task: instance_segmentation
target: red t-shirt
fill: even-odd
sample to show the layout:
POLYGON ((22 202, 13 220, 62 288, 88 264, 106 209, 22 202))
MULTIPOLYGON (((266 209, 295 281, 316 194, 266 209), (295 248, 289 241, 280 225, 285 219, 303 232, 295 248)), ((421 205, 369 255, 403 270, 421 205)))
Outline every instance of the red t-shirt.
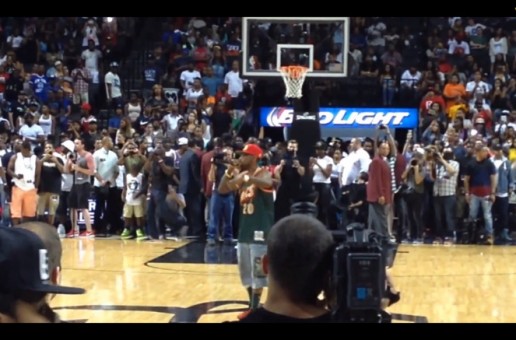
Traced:
POLYGON ((6 85, 5 87, 5 83, 9 78, 10 76, 11 75, 5 72, 4 73, 0 73, 0 77, 2 77, 6 80, 5 81, 4 83, 0 83, 0 93, 4 93, 5 91, 6 85))
POLYGON ((444 110, 445 106, 444 98, 442 96, 438 95, 434 95, 433 97, 423 98, 420 105, 420 110, 422 110, 426 116, 428 109, 429 109, 433 103, 437 103, 441 106, 441 110, 445 111, 444 110))

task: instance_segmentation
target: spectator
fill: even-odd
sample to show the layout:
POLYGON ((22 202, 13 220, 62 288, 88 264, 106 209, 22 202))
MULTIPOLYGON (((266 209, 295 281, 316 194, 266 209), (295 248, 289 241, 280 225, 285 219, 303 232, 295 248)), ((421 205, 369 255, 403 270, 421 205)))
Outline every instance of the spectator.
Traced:
POLYGON ((508 43, 507 38, 503 32, 502 28, 497 28, 494 35, 489 41, 489 54, 491 62, 491 72, 495 71, 494 70, 495 58, 497 55, 501 55, 503 61, 506 61, 508 50, 508 43))
POLYGON ((118 63, 114 61, 110 63, 110 72, 106 73, 104 82, 106 86, 106 96, 108 103, 110 103, 113 110, 118 105, 123 105, 122 88, 121 81, 118 72, 119 67, 118 63))
MULTIPOLYGON (((48 253, 48 264, 49 282, 54 285, 59 287, 62 277, 62 266, 61 262, 62 258, 62 245, 58 234, 53 225, 41 222, 26 222, 28 223, 23 223, 17 226, 19 228, 25 229, 34 233, 41 239, 48 253)), ((58 314, 54 313, 48 304, 44 304, 41 309, 50 321, 59 322, 63 322, 60 319, 58 314)), ((51 296, 49 300, 50 300, 55 296, 51 296)))
POLYGON ((474 161, 470 162, 466 171, 464 181, 464 187, 466 194, 466 199, 469 205, 469 218, 473 221, 477 221, 479 205, 482 205, 483 214, 486 233, 486 242, 489 246, 493 244, 493 224, 491 208, 496 199, 497 181, 497 171, 495 165, 489 158, 489 149, 481 144, 475 147, 475 157, 474 161))
POLYGON ((0 270, 9 280, 0 280, 0 297, 1 301, 0 318, 1 322, 32 323, 51 323, 57 321, 55 316, 46 303, 47 295, 52 294, 83 294, 85 289, 55 285, 58 271, 55 270, 55 258, 50 262, 49 255, 57 251, 47 248, 42 240, 34 233, 23 228, 0 228, 0 270), (50 279, 52 283, 48 283, 50 279))
POLYGON ((377 234, 385 239, 389 236, 387 219, 388 217, 388 210, 392 201, 391 172, 388 164, 385 159, 390 154, 390 148, 388 142, 382 142, 379 147, 376 156, 371 162, 369 169, 369 180, 367 184, 367 199, 369 206, 369 214, 368 221, 370 228, 376 232, 377 234))
POLYGON ((315 218, 303 215, 291 215, 280 220, 272 227, 267 240, 267 250, 262 262, 263 272, 267 275, 268 283, 268 292, 266 300, 263 306, 253 311, 239 322, 243 323, 284 323, 331 322, 331 314, 327 308, 331 297, 329 277, 330 277, 334 242, 332 236, 324 225, 315 218), (320 292, 324 293, 324 300, 319 299, 320 292), (304 259, 301 265, 300 258, 304 259))

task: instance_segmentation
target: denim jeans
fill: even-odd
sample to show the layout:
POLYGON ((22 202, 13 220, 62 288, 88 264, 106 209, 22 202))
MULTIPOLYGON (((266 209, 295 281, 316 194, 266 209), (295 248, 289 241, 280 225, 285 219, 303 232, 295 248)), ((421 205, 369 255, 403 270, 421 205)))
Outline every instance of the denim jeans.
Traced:
POLYGON ((485 227, 487 234, 493 236, 493 228, 492 211, 491 213, 492 205, 492 201, 489 200, 488 197, 481 197, 472 195, 470 196, 469 211, 469 218, 472 220, 477 220, 478 216, 478 212, 479 206, 482 206, 483 215, 485 227))
POLYGON ((218 192, 214 191, 210 200, 210 217, 208 229, 208 239, 215 240, 217 236, 218 232, 218 226, 223 222, 223 239, 233 239, 232 219, 234 207, 234 200, 235 198, 233 194, 225 195, 220 195, 218 192))
POLYGON ((456 196, 455 195, 451 196, 434 196, 434 210, 435 214, 436 236, 441 237, 453 237, 453 233, 456 227, 456 196), (442 219, 443 212, 445 220, 447 229, 444 229, 444 225, 442 219))
POLYGON ((0 184, 0 199, 2 210, 2 217, 1 215, 2 221, 2 226, 7 227, 8 227, 13 224, 12 223, 10 216, 10 205, 9 207, 10 198, 7 197, 7 195, 4 190, 6 188, 4 184, 0 184))
POLYGON ((158 217, 160 212, 158 211, 160 203, 166 199, 166 195, 165 191, 151 189, 150 196, 147 206, 147 224, 145 234, 157 240, 159 236, 165 234, 164 226, 162 221, 158 217))

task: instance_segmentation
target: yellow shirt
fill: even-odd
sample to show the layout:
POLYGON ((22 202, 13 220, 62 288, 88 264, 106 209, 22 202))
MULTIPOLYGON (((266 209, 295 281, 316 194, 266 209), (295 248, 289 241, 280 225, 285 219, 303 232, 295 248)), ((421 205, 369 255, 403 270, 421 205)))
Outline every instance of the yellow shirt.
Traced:
POLYGON ((516 161, 516 148, 511 148, 509 149, 508 158, 511 163, 512 163, 516 161))
POLYGON ((454 120, 456 116, 459 109, 461 109, 465 112, 467 112, 467 106, 464 104, 455 104, 457 105, 453 105, 449 108, 448 115, 451 120, 454 120))

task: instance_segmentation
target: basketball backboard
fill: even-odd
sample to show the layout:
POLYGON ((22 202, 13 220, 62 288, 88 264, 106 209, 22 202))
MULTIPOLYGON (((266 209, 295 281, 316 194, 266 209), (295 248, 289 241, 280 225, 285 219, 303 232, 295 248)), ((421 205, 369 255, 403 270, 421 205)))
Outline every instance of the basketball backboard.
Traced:
POLYGON ((242 17, 242 77, 280 77, 279 67, 284 66, 299 65, 308 67, 310 71, 306 77, 319 78, 341 78, 347 76, 347 67, 349 42, 349 17, 242 17))

